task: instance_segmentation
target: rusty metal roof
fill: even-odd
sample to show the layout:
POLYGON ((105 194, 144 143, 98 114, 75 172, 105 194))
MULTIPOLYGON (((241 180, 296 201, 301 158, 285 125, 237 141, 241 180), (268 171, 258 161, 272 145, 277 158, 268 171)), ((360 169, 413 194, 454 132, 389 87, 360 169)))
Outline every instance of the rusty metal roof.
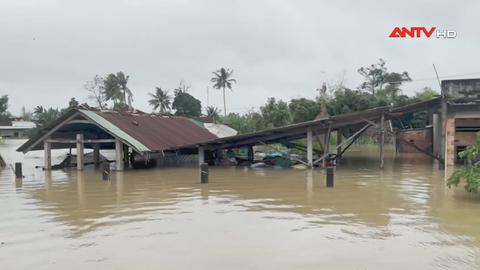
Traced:
MULTIPOLYGON (((38 150, 43 149, 43 140, 50 136, 55 136, 57 130, 62 130, 63 134, 71 128, 73 133, 77 132, 82 133, 82 127, 71 125, 70 120, 78 117, 82 117, 101 129, 112 137, 119 139, 139 152, 154 152, 166 150, 175 150, 186 146, 195 147, 196 144, 219 138, 200 125, 193 120, 185 117, 158 115, 160 114, 149 114, 141 112, 135 113, 130 112, 124 113, 109 111, 97 111, 81 107, 77 109, 71 109, 35 135, 16 150, 25 153, 32 150, 38 150)), ((70 145, 52 145, 52 149, 73 147, 70 145)))
POLYGON ((156 115, 158 114, 132 113, 123 113, 110 111, 106 112, 96 111, 95 113, 114 125, 134 139, 147 147, 149 151, 153 151, 171 150, 179 148, 183 146, 209 141, 218 138, 213 134, 206 129, 201 127, 194 123, 191 119, 183 117, 156 115))

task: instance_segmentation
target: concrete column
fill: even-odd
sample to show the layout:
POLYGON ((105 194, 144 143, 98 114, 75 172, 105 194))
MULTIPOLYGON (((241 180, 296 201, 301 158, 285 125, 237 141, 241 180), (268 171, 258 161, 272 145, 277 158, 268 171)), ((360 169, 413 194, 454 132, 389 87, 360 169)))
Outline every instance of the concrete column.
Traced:
POLYGON ((100 146, 97 142, 97 144, 94 144, 93 154, 94 164, 96 165, 100 163, 100 146))
POLYGON ((115 150, 116 166, 116 170, 119 171, 123 171, 124 167, 123 156, 124 158, 123 149, 123 143, 118 139, 116 139, 115 144, 115 150))
POLYGON ((308 166, 313 167, 313 135, 312 130, 311 128, 307 128, 307 160, 308 166))
POLYGON ((385 137, 384 122, 385 118, 383 113, 381 116, 380 123, 380 169, 383 169, 384 167, 384 145, 385 137))
POLYGON ((76 146, 77 164, 77 170, 83 170, 84 168, 84 153, 83 134, 77 134, 76 137, 76 146))
POLYGON ((451 116, 447 118, 446 123, 446 127, 445 148, 445 166, 454 166, 456 156, 455 149, 455 120, 454 116, 451 116))
POLYGON ((44 143, 44 169, 47 170, 51 170, 51 143, 45 140, 44 143))
MULTIPOLYGON (((439 166, 444 168, 446 161, 445 152, 446 154, 446 139, 445 141, 446 135, 446 124, 448 112, 448 106, 446 102, 444 97, 442 97, 441 110, 441 122, 442 120, 441 129, 441 138, 440 136, 441 141, 440 142, 439 153, 441 160, 444 160, 444 162, 439 162, 439 166)), ((441 169, 443 168, 438 168, 441 169)))
POLYGON ((205 161, 205 152, 204 147, 200 147, 202 146, 198 147, 198 159, 199 165, 203 164, 205 161))
POLYGON ((438 113, 434 113, 432 116, 432 149, 433 155, 437 157, 439 156, 440 136, 441 136, 439 132, 440 132, 441 129, 440 124, 440 118, 438 113))

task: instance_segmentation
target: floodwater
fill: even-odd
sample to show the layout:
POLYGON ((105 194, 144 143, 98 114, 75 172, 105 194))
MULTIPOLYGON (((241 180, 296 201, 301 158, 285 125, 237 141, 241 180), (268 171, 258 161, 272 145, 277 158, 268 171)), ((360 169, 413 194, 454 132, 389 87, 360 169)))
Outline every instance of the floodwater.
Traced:
POLYGON ((435 164, 419 155, 387 156, 385 170, 378 170, 378 150, 374 147, 355 148, 349 153, 345 162, 336 168, 335 189, 325 188, 325 177, 322 170, 257 170, 230 167, 226 168, 211 167, 210 184, 200 185, 197 169, 188 167, 141 170, 114 173, 112 181, 101 181, 100 173, 89 167, 80 174, 76 170, 44 172, 33 167, 42 164, 42 151, 24 156, 13 151, 23 141, 6 141, 0 148, 0 152, 8 164, 20 160, 24 162, 24 179, 15 181, 12 169, 0 170, 0 269, 274 269, 480 269, 480 195, 466 194, 461 187, 450 191, 445 185, 444 172, 437 170, 435 164))

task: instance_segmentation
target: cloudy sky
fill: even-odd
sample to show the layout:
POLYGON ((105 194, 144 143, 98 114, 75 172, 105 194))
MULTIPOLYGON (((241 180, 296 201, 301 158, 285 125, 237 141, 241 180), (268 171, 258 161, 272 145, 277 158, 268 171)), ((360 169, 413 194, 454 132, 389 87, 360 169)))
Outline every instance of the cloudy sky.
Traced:
MULTIPOLYGON (((480 1, 331 1, 273 0, 269 1, 191 0, 160 1, 156 0, 81 0, 0 0, 0 94, 8 94, 10 98, 10 111, 17 114, 23 105, 30 109, 37 105, 64 107, 72 96, 83 102, 87 101, 84 83, 95 75, 123 71, 131 77, 129 85, 134 93, 134 107, 149 111, 147 94, 157 86, 171 90, 183 79, 191 88, 191 93, 207 105, 207 89, 210 85, 211 72, 223 66, 234 69, 238 83, 227 97, 227 111, 243 112, 261 106, 270 95, 285 100, 297 97, 314 97, 322 82, 333 84, 343 81, 348 87, 357 87, 362 79, 355 70, 384 58, 390 71, 408 71, 414 81, 404 86, 405 94, 411 94, 425 86, 439 87, 431 64, 436 65, 441 77, 480 77, 480 15, 480 1), (387 36, 395 26, 422 26, 456 30, 458 35, 456 39, 391 39, 387 36)), ((209 105, 222 107, 220 91, 210 89, 209 105)))

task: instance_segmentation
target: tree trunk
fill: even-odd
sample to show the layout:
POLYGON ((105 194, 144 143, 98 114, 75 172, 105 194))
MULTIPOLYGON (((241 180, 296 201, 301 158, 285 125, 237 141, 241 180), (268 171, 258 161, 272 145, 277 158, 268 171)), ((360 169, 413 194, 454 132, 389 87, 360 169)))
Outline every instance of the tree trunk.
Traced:
POLYGON ((226 106, 225 93, 225 87, 223 87, 223 96, 224 110, 224 115, 227 116, 226 106))

